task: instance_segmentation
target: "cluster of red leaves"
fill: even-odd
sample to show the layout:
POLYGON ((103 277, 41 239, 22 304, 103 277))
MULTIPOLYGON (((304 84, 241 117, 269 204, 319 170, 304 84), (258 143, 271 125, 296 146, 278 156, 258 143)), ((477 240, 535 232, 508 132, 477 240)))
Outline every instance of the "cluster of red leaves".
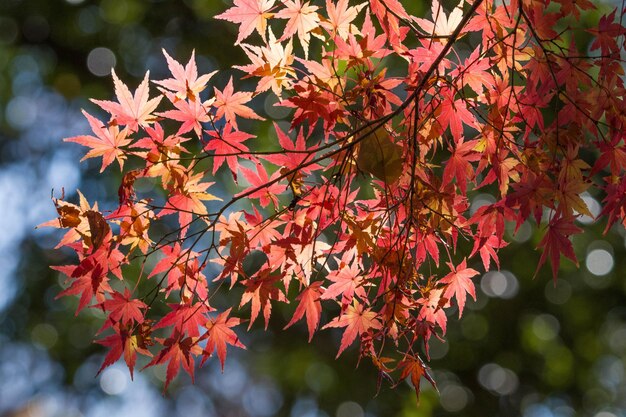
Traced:
POLYGON ((89 305, 107 313, 102 330, 111 333, 97 342, 110 348, 102 368, 123 356, 132 374, 137 354, 152 357, 147 366, 167 363, 167 386, 182 366, 192 377, 197 357, 202 363, 216 352, 223 367, 228 345, 243 347, 233 328, 247 319, 249 328, 261 315, 266 329, 275 305, 294 301, 293 315, 286 328, 305 318, 310 340, 320 327, 344 329, 337 357, 358 339, 361 358, 370 358, 382 375, 400 380, 410 377, 418 394, 421 375, 430 379, 426 366, 429 338, 445 336, 449 308, 456 308, 461 318, 468 295, 475 299, 474 268, 499 266, 498 250, 505 246, 505 223, 535 221, 544 232, 537 270, 549 260, 556 278, 561 255, 576 261, 570 237, 582 231, 574 224, 579 215, 593 216, 581 195, 592 185, 606 194, 601 214, 609 223, 626 222, 626 91, 624 87, 625 10, 603 15, 593 29, 581 29, 580 16, 596 6, 585 0, 526 0, 461 2, 449 13, 434 0, 429 17, 413 17, 399 0, 371 0, 350 6, 348 1, 234 0, 234 5, 216 18, 239 24, 237 42, 251 62, 236 68, 257 82, 255 91, 236 91, 232 78, 224 88, 207 89, 213 74, 198 75, 194 55, 184 67, 165 53, 172 78, 154 82, 160 93, 151 99, 148 74, 133 94, 113 72, 116 101, 92 101, 110 115, 105 123, 85 112, 94 134, 65 139, 90 148, 85 158, 102 157, 102 171, 116 161, 123 173, 118 210, 104 214, 80 195, 80 205, 54 200, 60 217, 45 224, 68 229, 60 244, 74 249, 79 263, 55 268, 68 277, 63 295, 80 295, 78 311, 89 305), (249 105, 251 99, 269 90, 280 98, 278 105, 292 112, 289 132, 274 124, 277 141, 273 150, 258 150, 254 134, 239 130, 243 119, 264 121, 249 105), (217 312, 210 300, 223 285, 242 288, 237 319, 232 308, 217 312), (228 170, 240 191, 225 202, 208 192, 220 170, 228 170), (470 196, 477 191, 493 194, 496 201, 470 213, 470 196), (136 194, 133 184, 139 179, 154 182, 161 191, 150 198, 136 194), (140 262, 141 276, 124 274, 125 265, 140 262), (219 265, 219 272, 208 280, 209 265, 219 265), (577 45, 573 39, 587 38, 588 47, 577 45), (170 109, 157 111, 163 101, 170 109))

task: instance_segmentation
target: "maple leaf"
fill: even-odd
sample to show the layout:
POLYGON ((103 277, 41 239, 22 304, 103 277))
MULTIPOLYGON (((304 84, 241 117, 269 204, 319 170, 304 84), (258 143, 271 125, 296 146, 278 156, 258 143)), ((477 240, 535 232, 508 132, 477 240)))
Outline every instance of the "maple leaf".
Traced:
POLYGON ((124 295, 116 291, 113 291, 112 298, 105 301, 99 305, 103 310, 109 312, 105 325, 108 323, 107 327, 115 323, 119 323, 124 326, 135 323, 140 324, 144 322, 144 312, 141 311, 149 308, 144 302, 138 299, 133 299, 128 288, 124 288, 124 295))
POLYGON ((533 7, 528 10, 527 14, 534 31, 540 39, 554 39, 558 37, 557 33, 554 29, 562 16, 562 13, 548 13, 544 5, 540 5, 535 3, 533 7))
POLYGON ((477 125, 475 116, 469 111, 467 101, 461 98, 454 100, 454 94, 450 89, 446 88, 442 92, 441 112, 437 119, 437 120, 445 130, 449 125, 455 143, 461 142, 463 138, 463 124, 473 127, 477 125))
POLYGON ((212 72, 198 77, 197 67, 195 60, 195 50, 193 50, 189 61, 184 67, 178 62, 168 55, 166 51, 162 49, 167 61, 169 70, 174 77, 167 79, 153 82, 175 93, 175 97, 180 100, 187 99, 194 101, 199 100, 199 93, 205 89, 209 81, 217 71, 212 72))
POLYGON ((348 0, 339 0, 336 6, 332 0, 326 0, 326 9, 328 16, 328 20, 324 19, 319 24, 328 31, 332 38, 338 36, 345 40, 349 33, 357 33, 358 30, 352 23, 360 12, 368 3, 363 3, 348 7, 348 0))
POLYGON ((94 262, 91 258, 87 258, 87 260, 83 260, 79 266, 67 265, 69 266, 55 266, 51 268, 75 279, 72 280, 68 279, 71 283, 68 287, 59 293, 54 299, 57 299, 63 296, 80 294, 80 300, 75 315, 77 315, 83 308, 87 306, 95 295, 101 302, 105 300, 104 293, 113 291, 108 283, 108 279, 104 270, 100 265, 94 262))
POLYGON ((164 392, 166 391, 169 384, 177 375, 182 364, 183 369, 190 375, 193 382, 194 378, 194 364, 193 355, 197 355, 202 352, 202 348, 190 337, 184 337, 182 333, 175 332, 171 337, 165 340, 164 347, 154 359, 146 365, 143 369, 159 364, 163 364, 169 362, 167 366, 166 377, 164 392))
POLYGON ((451 13, 447 17, 439 1, 433 0, 431 4, 432 18, 434 23, 425 19, 419 18, 412 18, 425 32, 437 37, 446 37, 452 34, 463 18, 463 13, 462 6, 465 0, 461 0, 451 13))
POLYGON ((568 16, 573 15, 576 19, 580 19, 580 10, 593 10, 597 8, 594 3, 588 0, 556 0, 557 3, 560 4, 560 11, 563 16, 568 16))
POLYGON ((278 201, 277 196, 285 191, 286 186, 275 181, 275 180, 281 176, 280 171, 276 171, 270 178, 265 169, 261 163, 256 163, 256 172, 241 165, 239 169, 242 173, 245 179, 250 183, 250 187, 237 194, 236 196, 245 195, 249 198, 258 198, 261 207, 266 207, 271 201, 276 206, 278 206, 278 201), (270 185, 266 184, 273 183, 270 185))
POLYGON ((132 379, 136 362, 137 352, 149 357, 153 356, 142 341, 141 334, 131 334, 125 330, 120 330, 116 328, 116 333, 95 341, 96 343, 110 348, 97 374, 99 374, 107 367, 113 364, 123 355, 132 379))
POLYGON ((283 88, 290 88, 292 83, 291 78, 295 78, 295 71, 292 67, 294 57, 292 53, 293 49, 291 38, 284 47, 281 42, 277 41, 273 33, 270 28, 268 41, 265 46, 261 47, 244 44, 241 45, 245 53, 252 63, 244 66, 233 66, 243 71, 252 76, 261 77, 257 85, 256 92, 258 93, 266 91, 271 88, 274 93, 280 97, 283 88))
POLYGON ((301 292, 296 299, 296 300, 300 301, 291 319, 284 329, 287 329, 298 321, 306 314, 306 318, 309 335, 309 342, 311 341, 320 321, 322 309, 320 299, 322 281, 318 281, 312 283, 301 292))
POLYGON ((217 121, 222 117, 238 131, 238 128, 236 120, 236 116, 238 116, 250 119, 265 120, 264 118, 258 115, 250 108, 243 105, 252 99, 254 93, 250 92, 234 92, 231 75, 228 83, 222 92, 214 87, 215 96, 214 107, 217 109, 215 117, 217 121))
POLYGON ((617 9, 616 7, 609 15, 603 15, 600 19, 597 29, 588 29, 587 31, 596 35, 596 38, 590 46, 590 50, 595 50, 600 48, 603 55, 607 55, 613 53, 619 53, 620 49, 616 40, 626 33, 626 29, 619 23, 615 21, 617 9))
POLYGON ((102 156, 102 164, 100 173, 116 159, 119 164, 122 171, 124 163, 126 159, 126 151, 120 148, 131 143, 131 138, 128 137, 128 130, 124 128, 121 132, 118 126, 110 126, 106 127, 98 120, 83 110, 83 113, 87 119, 95 136, 86 135, 67 138, 63 141, 77 143, 91 148, 81 161, 91 158, 102 156))
POLYGON ((553 276, 553 280, 556 281, 560 262, 561 253, 574 262, 578 267, 578 262, 571 242, 569 236, 582 232, 582 230, 574 225, 574 218, 570 215, 566 215, 562 217, 553 217, 549 222, 547 231, 537 247, 543 249, 540 259, 535 272, 535 277, 543 264, 550 258, 553 276))
POLYGON ((207 189, 215 183, 209 182, 200 182, 204 176, 202 172, 197 174, 188 176, 180 188, 171 193, 166 203, 164 208, 160 211, 159 216, 177 213, 179 217, 179 224, 181 228, 181 237, 185 235, 188 228, 192 221, 193 215, 201 216, 207 214, 207 210, 203 201, 220 201, 222 199, 206 192, 207 189))
POLYGON ((238 35, 235 45, 237 45, 251 34, 255 29, 264 40, 267 26, 267 20, 274 14, 268 11, 273 7, 275 0, 234 0, 234 6, 219 15, 215 16, 215 18, 229 21, 233 23, 240 24, 238 35))
POLYGON ((334 40, 337 49, 333 53, 332 57, 343 59, 347 59, 354 64, 361 64, 370 65, 368 58, 373 57, 378 58, 382 58, 388 55, 389 51, 386 47, 386 39, 385 35, 376 36, 376 31, 368 14, 367 13, 361 30, 361 37, 360 41, 353 33, 348 34, 347 40, 343 40, 342 38, 337 36, 334 40))
POLYGON ((191 304, 170 304, 171 311, 167 314, 157 323, 153 327, 154 330, 161 328, 172 326, 176 332, 187 334, 188 336, 195 337, 200 336, 200 327, 203 326, 206 321, 206 315, 209 311, 209 308, 207 304, 202 302, 191 304))
POLYGON ((113 119, 111 124, 124 125, 132 132, 136 132, 139 126, 146 127, 155 120, 152 114, 163 97, 159 96, 149 100, 149 88, 148 84, 149 74, 149 70, 145 75, 144 79, 133 95, 125 84, 119 80, 114 70, 112 70, 112 76, 114 81, 115 91, 118 103, 110 101, 90 99, 93 102, 112 115, 113 119))
POLYGON ((216 351, 223 371, 227 352, 227 345, 229 345, 245 349, 245 347, 240 341, 237 335, 231 328, 241 323, 241 319, 233 317, 227 318, 232 308, 230 308, 221 313, 214 319, 210 319, 203 325, 207 330, 200 340, 207 339, 207 343, 203 353, 202 364, 216 351))
POLYGON ((519 206, 519 213, 517 223, 517 228, 533 213, 535 220, 539 224, 541 220, 543 207, 554 208, 554 203, 551 192, 554 186, 546 175, 538 174, 529 169, 525 174, 523 181, 513 185, 515 191, 506 197, 507 205, 512 207, 519 206))
POLYGON ((354 298, 353 304, 349 306, 345 312, 322 327, 322 329, 331 328, 339 328, 344 327, 346 328, 343 335, 338 353, 336 357, 339 357, 344 350, 353 343, 357 336, 367 332, 372 329, 380 329, 382 326, 377 317, 377 313, 368 308, 366 308, 354 298))
POLYGON ((78 306, 75 314, 77 315, 81 310, 89 304, 94 296, 100 304, 106 300, 105 294, 114 292, 108 283, 109 279, 108 277, 109 271, 122 280, 121 270, 120 268, 125 259, 124 255, 117 249, 111 248, 111 234, 109 230, 106 244, 94 250, 91 254, 83 257, 78 265, 57 266, 52 268, 67 275, 70 285, 56 296, 57 299, 64 296, 81 294, 78 306))
POLYGON ((299 130, 297 137, 294 143, 285 132, 281 129, 277 123, 274 123, 274 128, 277 134, 279 143, 284 151, 282 152, 270 155, 263 155, 262 158, 276 165, 288 168, 289 170, 300 169, 304 173, 309 174, 313 171, 320 169, 322 165, 316 164, 304 164, 307 160, 311 159, 311 155, 316 148, 315 147, 307 148, 306 141, 302 129, 299 130))
POLYGON ((577 213, 593 218, 594 216, 587 207, 587 205, 580 195, 589 188, 591 184, 585 182, 581 179, 572 179, 562 184, 557 193, 557 198, 560 202, 559 206, 559 210, 566 211, 571 214, 577 213))
POLYGON ((246 232, 247 237, 249 242, 250 248, 261 248, 265 250, 266 248, 281 237, 281 233, 277 229, 278 226, 283 224, 285 222, 278 220, 267 219, 257 210, 256 206, 253 206, 254 215, 244 211, 244 217, 249 228, 246 232))
POLYGON ((445 164, 442 180, 442 187, 444 187, 451 182, 454 177, 462 193, 466 195, 467 189, 467 180, 473 180, 474 176, 474 169, 470 162, 479 160, 481 155, 473 150, 476 145, 476 141, 470 141, 466 142, 458 142, 450 158, 445 164))
POLYGON ((308 53, 310 38, 310 32, 319 26, 320 18, 316 11, 319 7, 310 5, 310 2, 303 2, 300 0, 284 0, 282 4, 286 7, 275 14, 275 18, 289 19, 282 36, 279 40, 280 42, 292 37, 296 32, 304 51, 305 59, 308 59, 308 53))
POLYGON ((267 329, 271 312, 271 300, 275 300, 289 303, 284 294, 274 283, 280 280, 280 276, 270 276, 269 271, 265 270, 260 272, 258 277, 248 279, 242 282, 246 288, 241 298, 240 307, 241 307, 251 302, 251 314, 248 331, 256 319, 261 309, 263 309, 263 314, 265 321, 265 329, 267 329))
POLYGON ((470 294, 474 300, 476 300, 475 287, 470 278, 480 273, 472 268, 467 268, 465 257, 462 262, 456 267, 451 263, 447 263, 451 271, 450 273, 440 280, 441 284, 447 284, 443 297, 450 299, 453 295, 456 299, 459 310, 459 318, 461 317, 466 301, 466 293, 470 294))
MULTIPOLYGON (((369 5, 371 10, 377 18, 383 29, 389 42, 398 53, 402 54, 408 49, 402 43, 406 35, 408 28, 400 26, 400 19, 408 20, 410 18, 403 6, 398 0, 370 0, 369 5)), ((366 14, 366 19, 369 19, 369 14, 366 14)))
POLYGON ((498 249, 505 247, 509 244, 508 243, 494 235, 492 235, 483 242, 482 245, 479 245, 480 240, 476 240, 473 248, 470 257, 474 255, 478 251, 482 260, 485 271, 490 271, 490 259, 493 259, 498 269, 500 268, 499 258, 497 252, 498 249))
POLYGON ((363 278, 361 269, 356 261, 355 255, 356 251, 352 250, 345 252, 340 262, 337 270, 333 270, 329 272, 326 278, 333 282, 321 295, 321 299, 325 300, 334 298, 341 295, 341 300, 342 308, 346 307, 351 303, 355 293, 364 300, 366 296, 363 286, 363 278))
POLYGON ((198 255, 194 252, 187 251, 186 249, 183 254, 180 243, 177 241, 173 246, 165 245, 160 248, 160 252, 163 256, 154 267, 148 276, 149 278, 163 272, 167 272, 168 276, 174 275, 171 281, 177 281, 182 274, 179 268, 175 267, 180 263, 183 263, 191 259, 193 259, 198 255))
POLYGON ((411 382, 414 388, 416 395, 418 405, 419 403, 420 388, 421 376, 425 377, 432 385, 437 390, 436 384, 431 375, 429 374, 428 369, 420 357, 418 356, 407 355, 398 365, 398 367, 401 371, 399 381, 401 381, 410 375, 411 382))
POLYGON ((453 78, 458 78, 461 87, 467 85, 478 94, 482 94, 484 88, 493 88, 495 84, 494 76, 489 71, 492 65, 488 59, 480 59, 480 47, 477 47, 464 62, 464 63, 453 70, 450 74, 453 78))
POLYGON ((603 200, 604 206, 599 216, 609 215, 608 216, 607 224, 604 231, 605 235, 611 227, 616 221, 621 220, 622 224, 626 223, 626 176, 622 176, 616 183, 608 183, 605 188, 606 196, 603 200))
MULTIPOLYGON (((106 218, 119 225, 120 231, 118 237, 121 245, 131 245, 130 250, 131 252, 138 246, 144 255, 154 242, 151 241, 148 235, 151 221, 155 218, 154 212, 146 206, 145 202, 139 202, 135 203, 129 202, 121 202, 120 207, 106 218)), ((125 174, 123 181, 127 178, 125 174)), ((130 171, 128 174, 134 174, 130 171)))
POLYGON ((202 130, 202 123, 213 121, 208 112, 212 101, 201 102, 199 99, 189 101, 178 99, 171 93, 164 91, 164 93, 176 108, 176 110, 170 110, 156 114, 159 116, 182 122, 182 124, 175 135, 181 135, 190 131, 193 129, 197 136, 200 137, 202 130))
POLYGON ((86 237, 89 239, 90 233, 90 227, 88 219, 85 213, 90 210, 97 211, 99 206, 95 202, 92 208, 84 195, 78 190, 80 205, 78 206, 74 204, 59 200, 54 199, 55 206, 59 217, 41 224, 36 227, 70 228, 56 246, 55 248, 59 248, 64 246, 68 246, 80 239, 86 237))
POLYGON ((237 181, 237 171, 240 166, 238 158, 252 159, 245 154, 249 152, 249 149, 243 142, 256 136, 237 130, 233 130, 231 125, 227 122, 223 129, 219 132, 215 130, 207 130, 206 132, 212 139, 208 141, 204 148, 205 151, 214 151, 213 160, 213 168, 212 172, 214 176, 218 169, 226 162, 236 183, 237 181))
POLYGON ((449 298, 443 296, 444 288, 433 288, 428 290, 424 296, 418 300, 418 304, 421 306, 419 311, 418 320, 424 320, 430 324, 439 326, 444 335, 447 329, 447 317, 444 309, 450 306, 449 298))

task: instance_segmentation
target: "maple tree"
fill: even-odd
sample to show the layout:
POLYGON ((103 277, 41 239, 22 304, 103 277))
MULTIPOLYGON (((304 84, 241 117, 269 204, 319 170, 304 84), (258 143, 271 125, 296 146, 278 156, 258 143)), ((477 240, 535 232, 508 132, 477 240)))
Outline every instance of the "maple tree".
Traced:
POLYGON ((462 1, 448 12, 435 0, 428 15, 418 18, 399 0, 342 1, 237 0, 218 18, 240 25, 235 43, 251 62, 234 68, 256 82, 255 91, 237 91, 232 76, 225 86, 209 85, 214 73, 198 75, 194 54, 184 66, 164 51, 172 78, 153 81, 158 92, 151 91, 148 72, 134 93, 112 72, 116 101, 92 100, 109 116, 104 122, 84 111, 93 133, 65 139, 90 148, 83 159, 102 158, 101 172, 117 163, 122 174, 117 210, 102 211, 79 192, 79 204, 54 199, 59 217, 43 225, 68 229, 59 244, 76 251, 77 264, 53 267, 67 277, 67 287, 59 295, 80 295, 77 312, 89 306, 107 313, 97 343, 109 348, 101 370, 123 357, 132 375, 139 354, 148 358, 146 367, 167 363, 166 387, 182 368, 193 378, 196 361, 203 363, 215 353, 223 368, 229 347, 245 348, 238 335, 261 317, 266 329, 276 304, 293 302, 293 314, 285 329, 304 319, 310 339, 323 328, 343 329, 337 357, 358 340, 360 358, 370 360, 384 378, 397 382, 410 377, 418 396, 422 375, 435 385, 427 367, 429 339, 445 337, 449 310, 462 316, 468 296, 477 298, 472 277, 499 265, 498 250, 505 246, 505 223, 536 222, 542 233, 537 271, 549 260, 556 280, 562 255, 576 262, 571 237, 583 231, 575 223, 580 216, 593 216, 581 194, 592 188, 605 196, 599 217, 607 217, 606 231, 615 223, 626 224, 626 113, 623 54, 626 47, 625 9, 601 13, 588 1, 513 0, 502 4, 486 0, 462 1), (278 106, 290 111, 290 130, 273 123, 276 140, 271 149, 260 148, 257 136, 239 128, 264 121, 249 102, 262 93, 278 96, 278 106), (241 287, 240 305, 218 310, 212 301, 215 293, 241 287), (495 201, 470 212, 471 197, 477 192, 493 194, 495 201), (158 191, 137 194, 133 184, 138 180, 154 182, 158 191), (239 191, 227 198, 216 184, 228 178, 239 191), (142 273, 133 277, 123 271, 130 265, 139 265, 142 273))

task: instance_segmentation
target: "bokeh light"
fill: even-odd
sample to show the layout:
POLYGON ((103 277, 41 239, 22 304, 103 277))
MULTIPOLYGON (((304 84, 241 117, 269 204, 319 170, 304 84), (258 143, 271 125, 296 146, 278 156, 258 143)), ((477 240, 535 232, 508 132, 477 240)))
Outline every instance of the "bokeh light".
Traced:
POLYGON ((506 299, 513 298, 518 293, 519 287, 518 281, 514 274, 505 270, 500 271, 492 271, 488 272, 482 276, 480 283, 481 288, 484 293, 490 297, 496 297, 506 299))
POLYGON ((351 401, 341 402, 336 411, 335 417, 364 417, 364 411, 362 407, 358 403, 351 401))
POLYGON ((512 394, 518 389, 519 384, 519 380, 516 374, 512 370, 502 367, 495 363, 488 363, 481 367, 478 373, 478 380, 481 385, 487 389, 500 396, 512 394))
POLYGON ((602 276, 606 275, 612 271, 614 265, 614 261, 613 256, 610 252, 604 249, 592 249, 587 255, 585 259, 585 264, 587 269, 593 274, 597 276, 602 276))
POLYGON ((90 51, 87 60, 87 66, 90 72, 95 75, 101 77, 110 75, 112 70, 116 64, 116 56, 110 49, 103 47, 97 47, 90 51))
POLYGON ((117 367, 110 367, 105 369, 100 376, 100 381, 99 383, 101 388, 106 394, 111 395, 118 395, 124 392, 128 386, 129 380, 128 372, 124 369, 120 369, 117 367))

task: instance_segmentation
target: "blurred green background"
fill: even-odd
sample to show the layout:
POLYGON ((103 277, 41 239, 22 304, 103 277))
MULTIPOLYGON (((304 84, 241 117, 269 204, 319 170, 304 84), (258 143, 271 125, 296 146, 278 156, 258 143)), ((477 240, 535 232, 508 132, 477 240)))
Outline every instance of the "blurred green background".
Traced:
MULTIPOLYGON (((243 53, 233 46, 236 26, 210 18, 229 6, 216 0, 0 0, 0 416, 232 416, 353 417, 396 416, 518 416, 531 417, 582 416, 605 417, 626 416, 626 326, 625 233, 621 227, 602 235, 604 225, 581 219, 587 231, 573 240, 581 267, 564 262, 559 282, 554 286, 547 267, 531 280, 540 255, 534 250, 539 238, 532 226, 526 224, 501 253, 502 270, 478 277, 478 301, 470 304, 461 322, 451 316, 447 343, 433 341, 431 363, 440 395, 424 381, 420 407, 416 407, 413 390, 405 383, 393 390, 383 381, 379 394, 376 390, 378 375, 368 362, 356 367, 356 347, 334 361, 340 332, 321 331, 309 345, 303 323, 281 332, 292 308, 280 309, 269 331, 256 330, 243 336, 248 351, 230 350, 224 374, 214 360, 197 372, 196 384, 180 375, 166 395, 161 394, 165 370, 156 367, 137 374, 132 382, 122 362, 95 376, 103 357, 103 348, 90 343, 102 320, 96 309, 86 309, 76 318, 70 301, 55 299, 61 278, 47 267, 68 262, 69 253, 52 249, 60 236, 53 231, 33 227, 56 216, 50 194, 64 188, 70 197, 79 187, 90 201, 115 202, 117 189, 113 175, 97 176, 98 162, 78 163, 84 152, 79 146, 62 142, 61 138, 87 133, 88 127, 79 109, 98 112, 87 98, 110 99, 112 94, 111 67, 133 89, 149 68, 153 79, 165 79, 167 70, 161 47, 183 63, 195 48, 200 72, 226 70, 214 79, 216 85, 225 86, 231 65, 244 63, 243 53)), ((599 195, 584 195, 590 209, 597 214, 599 195)), ((479 195, 471 202, 473 210, 492 199, 489 195, 479 195)))

